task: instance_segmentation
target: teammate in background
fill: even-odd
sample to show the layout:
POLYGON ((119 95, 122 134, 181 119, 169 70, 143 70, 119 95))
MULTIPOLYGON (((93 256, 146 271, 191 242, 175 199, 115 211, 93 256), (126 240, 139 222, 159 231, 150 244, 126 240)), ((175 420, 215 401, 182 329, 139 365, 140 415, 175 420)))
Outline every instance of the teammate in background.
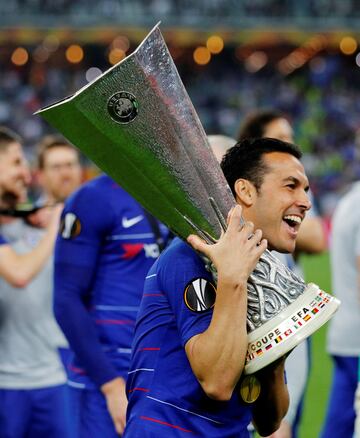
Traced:
POLYGON ((80 156, 78 150, 69 143, 62 137, 58 135, 50 135, 43 138, 38 147, 38 159, 39 181, 43 189, 43 199, 47 204, 51 204, 65 201, 69 195, 75 191, 80 185, 82 181, 82 168, 80 162, 80 156))
POLYGON ((184 432, 198 436, 248 437, 247 427, 251 419, 261 436, 268 435, 278 428, 288 406, 288 396, 284 375, 284 358, 259 371, 252 389, 261 388, 257 399, 253 391, 253 405, 246 404, 240 396, 245 385, 242 374, 247 346, 246 318, 247 310, 247 279, 266 247, 284 252, 292 252, 295 248, 295 240, 299 225, 290 226, 284 219, 287 215, 297 215, 301 221, 310 207, 307 195, 308 182, 300 161, 301 154, 296 146, 273 139, 259 139, 255 141, 245 141, 229 149, 222 162, 222 169, 239 205, 229 213, 227 230, 214 245, 208 245, 196 236, 189 236, 188 241, 196 251, 204 253, 213 263, 218 273, 217 286, 201 257, 186 243, 176 239, 153 266, 146 279, 144 292, 137 321, 127 388, 129 403, 125 436, 130 438, 145 437, 175 437, 184 432), (241 214, 247 223, 240 227, 241 214))
MULTIPOLYGON (((33 228, 20 219, 0 224, 0 294, 0 435, 7 438, 39 438, 43 437, 62 438, 66 437, 64 410, 65 376, 54 341, 55 326, 52 310, 52 272, 50 260, 59 223, 59 217, 62 206, 60 205, 47 212, 47 226, 45 230, 33 228)), ((26 200, 26 187, 29 181, 29 171, 23 155, 19 137, 3 127, 0 131, 0 191, 3 208, 16 206, 17 202, 26 200)))
POLYGON ((354 402, 358 379, 358 367, 360 352, 360 252, 360 188, 360 182, 356 182, 347 193, 339 202, 335 210, 332 221, 332 230, 330 248, 330 255, 333 293, 341 300, 341 306, 328 325, 327 351, 332 355, 334 365, 332 386, 328 403, 327 413, 321 434, 321 438, 353 437, 355 417, 354 402))
POLYGON ((118 436, 124 429, 127 404, 125 385, 128 371, 135 321, 146 274, 159 254, 168 230, 153 218, 131 197, 108 176, 101 175, 83 186, 67 200, 62 217, 62 223, 55 250, 55 315, 74 352, 74 357, 70 365, 69 383, 74 411, 75 435, 81 437, 108 438, 118 436))
MULTIPOLYGON (((40 270, 51 254, 58 225, 58 220, 59 210, 53 214, 46 233, 38 244, 30 251, 23 254, 19 254, 13 250, 3 237, 0 229, 0 277, 15 287, 22 287, 27 285, 31 280, 40 270)), ((30 173, 25 159, 23 154, 20 137, 12 131, 4 127, 0 127, 0 208, 14 207, 17 203, 26 201, 26 196, 27 186, 30 181, 30 173)))
MULTIPOLYGON (((280 428, 271 438, 297 438, 298 434, 298 430, 301 418, 304 397, 310 368, 311 349, 310 338, 307 338, 306 342, 299 344, 289 356, 286 362, 287 381, 290 398, 290 403, 288 412, 283 421, 280 428)), ((291 125, 282 113, 274 110, 262 110, 254 112, 247 117, 242 124, 237 139, 269 137, 292 143, 293 143, 293 131, 291 125)), ((302 223, 297 237, 295 254, 298 255, 302 252, 313 254, 320 253, 326 249, 326 238, 321 218, 316 211, 312 206, 312 208, 302 223)), ((291 254, 276 254, 284 264, 302 276, 301 268, 295 262, 291 254)), ((312 194, 309 190, 309 196, 313 206, 313 204, 312 194)))

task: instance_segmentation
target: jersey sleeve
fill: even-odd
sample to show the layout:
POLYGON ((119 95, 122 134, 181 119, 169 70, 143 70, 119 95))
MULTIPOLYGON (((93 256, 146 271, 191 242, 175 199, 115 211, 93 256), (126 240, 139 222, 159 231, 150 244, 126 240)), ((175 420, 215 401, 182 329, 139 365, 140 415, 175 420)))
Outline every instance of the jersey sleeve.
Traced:
POLYGON ((76 355, 83 365, 91 379, 99 386, 117 376, 116 370, 103 352, 94 324, 87 311, 86 304, 86 298, 90 292, 101 244, 107 231, 113 222, 112 211, 103 195, 86 186, 70 198, 65 206, 62 216, 60 229, 55 248, 54 307, 55 316, 76 355))
POLYGON ((198 255, 186 244, 182 244, 183 248, 180 254, 170 249, 163 259, 163 263, 159 265, 159 278, 162 289, 167 297, 175 318, 183 347, 190 338, 205 331, 208 327, 211 321, 216 294, 216 287, 213 281, 212 276, 205 268, 204 263, 198 255))
POLYGON ((95 266, 102 240, 113 223, 114 217, 111 206, 104 195, 94 188, 85 186, 76 193, 66 204, 62 214, 59 233, 56 244, 55 253, 55 262, 85 267, 93 269, 95 266))
POLYGON ((8 244, 8 243, 0 233, 0 245, 3 245, 8 244))

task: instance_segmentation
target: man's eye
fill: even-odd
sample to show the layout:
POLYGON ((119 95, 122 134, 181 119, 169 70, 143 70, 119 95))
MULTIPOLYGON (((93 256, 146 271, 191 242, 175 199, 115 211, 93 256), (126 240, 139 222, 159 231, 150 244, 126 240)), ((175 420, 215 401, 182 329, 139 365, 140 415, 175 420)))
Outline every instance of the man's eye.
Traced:
POLYGON ((295 184, 289 184, 285 187, 287 187, 291 189, 295 189, 296 185, 295 187, 295 184))

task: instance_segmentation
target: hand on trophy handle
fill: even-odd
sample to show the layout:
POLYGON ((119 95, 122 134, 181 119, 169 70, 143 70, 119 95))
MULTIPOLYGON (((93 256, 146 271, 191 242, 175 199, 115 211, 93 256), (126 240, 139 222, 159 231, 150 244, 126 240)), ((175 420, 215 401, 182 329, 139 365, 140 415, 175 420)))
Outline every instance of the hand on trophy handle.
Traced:
POLYGON ((187 240, 195 250, 199 251, 209 258, 215 267, 219 276, 221 275, 223 280, 242 282, 246 283, 249 276, 254 269, 260 257, 267 247, 267 243, 266 239, 262 239, 262 234, 261 230, 254 231, 254 225, 250 222, 246 222, 241 226, 241 214, 242 210, 240 206, 236 206, 230 212, 228 218, 228 229, 222 234, 217 242, 213 244, 207 244, 199 237, 195 235, 190 235, 187 240), (253 235, 251 239, 248 238, 253 235))

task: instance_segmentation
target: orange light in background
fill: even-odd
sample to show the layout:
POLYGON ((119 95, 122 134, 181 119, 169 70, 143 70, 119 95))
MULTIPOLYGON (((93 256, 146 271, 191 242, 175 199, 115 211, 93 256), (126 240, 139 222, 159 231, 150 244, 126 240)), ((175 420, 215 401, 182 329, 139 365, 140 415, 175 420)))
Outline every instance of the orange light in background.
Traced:
POLYGON ((244 64, 246 69, 251 73, 254 73, 258 71, 265 66, 268 60, 268 58, 265 52, 261 51, 255 51, 246 59, 244 64))
POLYGON ((124 59, 126 55, 124 51, 124 50, 116 48, 115 48, 111 50, 108 57, 109 63, 113 65, 119 62, 123 59, 124 59))
POLYGON ((78 45, 70 45, 67 49, 65 55, 66 55, 66 59, 71 63, 76 64, 82 61, 84 56, 84 52, 82 48, 78 45))
POLYGON ((115 38, 112 43, 113 48, 121 49, 122 51, 126 52, 128 51, 130 47, 130 43, 128 38, 125 36, 119 36, 115 38))
POLYGON ((223 39, 219 36, 213 35, 207 39, 206 46, 210 52, 210 53, 214 54, 218 54, 222 51, 224 47, 224 43, 223 39))
POLYGON ((193 54, 193 58, 196 63, 200 65, 204 65, 208 64, 211 58, 211 54, 207 47, 201 46, 195 49, 193 54))
POLYGON ((352 37, 344 37, 340 42, 340 46, 339 44, 340 49, 344 54, 349 55, 353 54, 356 51, 357 47, 357 41, 352 37))
POLYGON ((18 66, 22 66, 26 64, 29 58, 29 56, 27 50, 22 47, 17 47, 13 52, 11 56, 11 59, 12 63, 18 66))

